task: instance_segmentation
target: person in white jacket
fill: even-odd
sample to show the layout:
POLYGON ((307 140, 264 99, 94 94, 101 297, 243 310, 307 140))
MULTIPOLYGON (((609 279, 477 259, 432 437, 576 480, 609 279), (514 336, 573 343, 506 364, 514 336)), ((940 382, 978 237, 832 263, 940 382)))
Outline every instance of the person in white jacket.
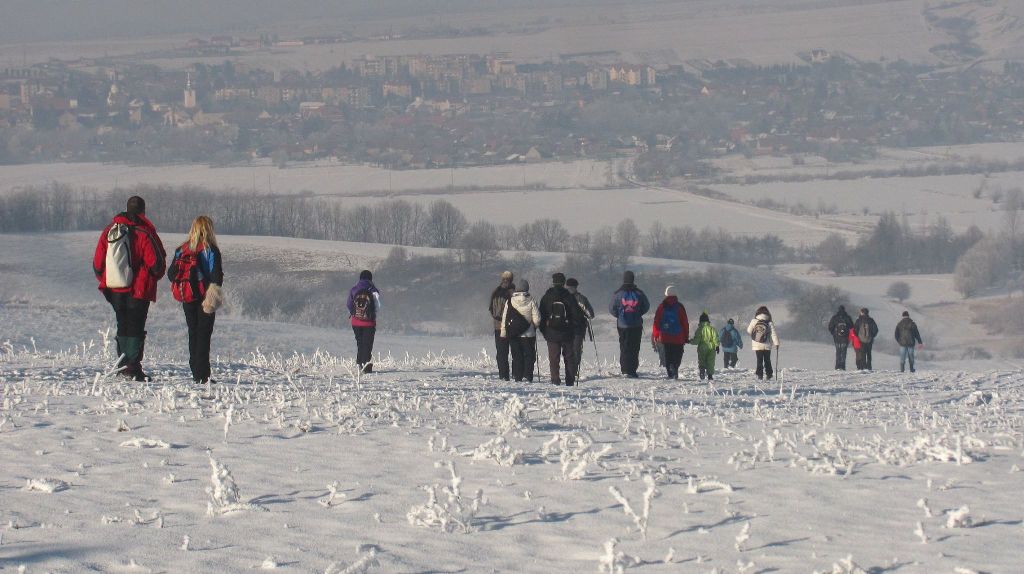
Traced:
POLYGON ((500 336, 508 340, 512 358, 511 373, 514 380, 519 381, 526 380, 532 383, 534 376, 534 366, 536 358, 536 333, 541 321, 541 316, 537 304, 529 292, 529 282, 524 279, 519 284, 502 313, 500 336), (519 329, 524 325, 528 325, 521 334, 509 333, 509 329, 519 329), (517 316, 510 317, 510 313, 517 316), (525 319, 525 323, 518 318, 525 319))
POLYGON ((774 374, 771 361, 771 351, 773 347, 777 349, 780 345, 778 334, 770 313, 766 306, 761 306, 757 310, 746 331, 751 336, 751 348, 755 351, 756 359, 756 375, 759 380, 765 377, 770 380, 774 374))

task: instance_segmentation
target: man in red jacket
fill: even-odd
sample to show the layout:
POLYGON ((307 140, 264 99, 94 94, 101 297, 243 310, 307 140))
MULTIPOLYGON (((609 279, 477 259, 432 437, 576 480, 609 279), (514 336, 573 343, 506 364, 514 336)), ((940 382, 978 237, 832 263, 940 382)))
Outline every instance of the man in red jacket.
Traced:
POLYGON ((94 255, 93 268, 101 291, 114 310, 117 324, 117 351, 121 359, 118 365, 123 376, 139 381, 146 381, 150 378, 142 370, 141 363, 143 358, 146 333, 145 328, 150 303, 156 301, 157 282, 163 277, 166 270, 165 251, 154 225, 145 216, 145 202, 140 196, 128 198, 126 211, 118 214, 102 232, 94 255), (118 238, 126 232, 125 239, 118 238))
POLYGON ((682 303, 678 300, 676 288, 672 286, 668 286, 665 291, 665 299, 657 308, 652 329, 652 341, 663 344, 665 352, 665 365, 668 379, 678 379, 678 372, 682 359, 685 346, 689 341, 689 329, 687 313, 682 303))

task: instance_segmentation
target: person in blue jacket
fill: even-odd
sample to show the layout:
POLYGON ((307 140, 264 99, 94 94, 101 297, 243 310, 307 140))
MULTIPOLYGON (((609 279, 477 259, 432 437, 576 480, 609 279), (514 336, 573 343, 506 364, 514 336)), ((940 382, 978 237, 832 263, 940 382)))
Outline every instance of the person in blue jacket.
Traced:
POLYGON ((643 331, 643 321, 642 316, 650 310, 650 304, 646 294, 635 285, 635 274, 627 269, 623 276, 623 284, 614 294, 609 306, 609 313, 616 317, 619 336, 620 352, 620 369, 622 374, 631 378, 638 378, 639 354, 643 331))
POLYGON ((719 332, 719 342, 724 359, 724 368, 734 368, 738 361, 738 350, 743 348, 743 344, 740 332, 734 327, 734 319, 729 318, 726 326, 719 332))

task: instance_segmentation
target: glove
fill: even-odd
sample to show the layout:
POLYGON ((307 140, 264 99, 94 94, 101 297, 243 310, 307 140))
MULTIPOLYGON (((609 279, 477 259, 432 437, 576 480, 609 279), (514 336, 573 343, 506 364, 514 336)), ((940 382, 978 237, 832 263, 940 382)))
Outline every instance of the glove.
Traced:
POLYGON ((720 347, 716 347, 716 355, 719 354, 720 354, 720 347))

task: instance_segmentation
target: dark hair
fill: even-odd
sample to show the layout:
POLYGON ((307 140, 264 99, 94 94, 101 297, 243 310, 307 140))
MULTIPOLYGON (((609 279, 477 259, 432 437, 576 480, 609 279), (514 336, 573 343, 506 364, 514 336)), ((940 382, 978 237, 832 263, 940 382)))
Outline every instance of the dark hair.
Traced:
POLYGON ((771 314, 768 309, 767 307, 762 305, 763 306, 758 307, 756 311, 755 312, 755 316, 763 314, 768 316, 770 320, 771 314))
POLYGON ((140 214, 145 214, 146 209, 145 200, 138 196, 132 196, 127 201, 126 208, 126 212, 133 215, 140 214))
POLYGON ((578 287, 579 283, 577 279, 575 278, 569 278, 568 280, 567 278, 565 285, 568 287, 578 287))
POLYGON ((908 310, 907 312, 906 310, 902 312, 902 316, 904 317, 908 317, 910 316, 908 310))
POLYGON ((362 270, 359 276, 360 281, 361 280, 371 280, 372 282, 373 277, 372 272, 368 270, 362 270))

